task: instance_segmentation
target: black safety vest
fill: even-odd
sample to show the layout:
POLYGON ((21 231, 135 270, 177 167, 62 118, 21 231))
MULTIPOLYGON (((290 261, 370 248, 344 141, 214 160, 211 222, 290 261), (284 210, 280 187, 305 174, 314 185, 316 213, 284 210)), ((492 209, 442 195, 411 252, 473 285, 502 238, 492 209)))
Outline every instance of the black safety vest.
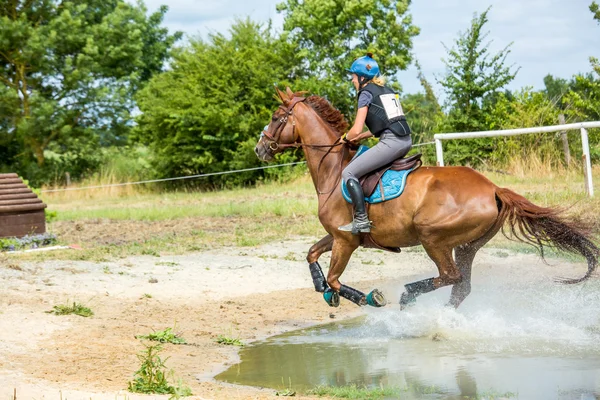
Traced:
POLYGON ((399 96, 391 89, 385 86, 380 86, 373 83, 369 83, 359 91, 358 95, 364 91, 369 92, 373 97, 372 103, 368 107, 368 111, 365 123, 374 136, 378 137, 387 129, 399 136, 405 136, 410 134, 410 130, 407 131, 407 124, 402 125, 400 121, 406 120, 399 100, 399 96))

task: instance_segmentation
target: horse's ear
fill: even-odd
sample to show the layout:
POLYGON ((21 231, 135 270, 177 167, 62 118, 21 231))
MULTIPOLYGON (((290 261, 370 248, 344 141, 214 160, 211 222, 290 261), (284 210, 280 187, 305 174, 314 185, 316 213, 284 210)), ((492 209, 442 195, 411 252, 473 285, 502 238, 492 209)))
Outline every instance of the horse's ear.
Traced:
POLYGON ((288 95, 288 96, 291 100, 292 98, 296 96, 295 95, 293 91, 292 91, 290 87, 286 87, 286 91, 288 95))
POLYGON ((285 93, 281 91, 278 87, 275 87, 275 88, 277 95, 282 102, 285 103, 287 101, 285 93))

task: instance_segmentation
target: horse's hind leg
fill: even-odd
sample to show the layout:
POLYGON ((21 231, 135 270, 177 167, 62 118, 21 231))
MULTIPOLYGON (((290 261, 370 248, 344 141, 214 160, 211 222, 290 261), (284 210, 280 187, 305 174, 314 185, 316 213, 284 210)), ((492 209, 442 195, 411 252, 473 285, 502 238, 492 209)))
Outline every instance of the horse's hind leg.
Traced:
POLYGON ((318 258, 324 253, 332 250, 333 244, 333 235, 327 235, 316 243, 310 248, 307 256, 307 260, 309 264, 309 267, 315 288, 316 292, 324 292, 328 287, 328 286, 321 268, 318 262, 318 258))
POLYGON ((432 246, 427 246, 424 242, 424 247, 429 256, 435 263, 438 268, 440 276, 436 278, 430 278, 415 282, 405 285, 406 290, 402 295, 400 301, 402 307, 414 302, 419 295, 430 292, 444 286, 456 284, 460 282, 462 278, 461 274, 457 267, 452 255, 452 248, 444 248, 432 246))
POLYGON ((471 244, 466 244, 455 248, 455 257, 456 263, 462 277, 462 280, 454 285, 452 289, 451 296, 448 306, 458 307, 471 292, 471 280, 472 264, 476 254, 480 247, 475 247, 471 244))
POLYGON ((462 276, 462 280, 453 286, 450 300, 448 306, 458 307, 471 292, 471 279, 472 265, 477 252, 490 240, 497 234, 501 226, 498 224, 494 224, 483 236, 473 242, 458 246, 454 249, 456 264, 462 276))

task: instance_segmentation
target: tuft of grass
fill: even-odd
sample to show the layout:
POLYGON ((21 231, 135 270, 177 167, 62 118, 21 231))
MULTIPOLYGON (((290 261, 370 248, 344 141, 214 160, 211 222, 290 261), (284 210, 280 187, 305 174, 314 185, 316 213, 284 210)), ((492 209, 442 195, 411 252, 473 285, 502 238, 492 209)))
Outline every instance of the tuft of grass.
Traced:
POLYGON ((292 397, 296 395, 296 392, 290 389, 284 389, 286 390, 277 391, 275 394, 276 396, 287 397, 292 397))
POLYGON ((164 266, 175 267, 180 265, 180 264, 176 262, 162 261, 160 262, 156 262, 155 265, 158 266, 164 266))
POLYGON ((481 393, 479 393, 472 399, 475 400, 502 400, 512 398, 518 398, 518 393, 509 392, 501 393, 503 392, 498 392, 494 390, 489 390, 491 391, 485 391, 481 393))
POLYGON ((322 397, 326 397, 350 399, 378 400, 390 397, 397 397, 403 390, 391 387, 372 388, 364 387, 360 387, 356 385, 349 385, 347 386, 342 386, 338 387, 334 386, 319 386, 308 391, 307 394, 322 397))
POLYGON ((215 341, 219 344, 226 345, 230 345, 243 347, 245 344, 239 339, 235 338, 231 338, 223 335, 219 335, 215 341))
POLYGON ((46 312, 55 315, 68 315, 72 314, 84 317, 89 317, 94 315, 93 311, 90 308, 86 307, 79 303, 73 301, 73 305, 60 305, 54 306, 52 310, 46 312))
MULTIPOLYGON (((277 396, 286 397, 293 397, 296 395, 296 391, 292 390, 291 377, 290 376, 289 381, 287 388, 280 390, 276 391, 275 395, 277 396)), ((282 376, 282 383, 284 383, 284 380, 282 376)))
POLYGON ((147 335, 139 335, 135 337, 138 339, 144 339, 152 341, 157 341, 161 343, 181 344, 185 344, 186 340, 180 336, 180 333, 175 333, 172 328, 166 328, 165 330, 159 331, 154 332, 147 335))
POLYGON ((160 257, 160 255, 156 250, 152 249, 151 249, 146 248, 141 251, 142 256, 143 255, 150 255, 156 257, 160 257))
POLYGON ((24 269, 17 263, 8 263, 6 266, 6 268, 17 271, 23 271, 24 269))
POLYGON ((177 386, 170 385, 168 381, 165 363, 168 359, 162 360, 159 353, 163 350, 161 344, 157 345, 146 346, 146 349, 138 354, 138 358, 141 363, 141 367, 135 373, 133 381, 129 382, 128 386, 128 390, 133 393, 154 394, 171 394, 170 399, 178 399, 184 396, 192 396, 191 388, 187 387, 180 381, 177 386))

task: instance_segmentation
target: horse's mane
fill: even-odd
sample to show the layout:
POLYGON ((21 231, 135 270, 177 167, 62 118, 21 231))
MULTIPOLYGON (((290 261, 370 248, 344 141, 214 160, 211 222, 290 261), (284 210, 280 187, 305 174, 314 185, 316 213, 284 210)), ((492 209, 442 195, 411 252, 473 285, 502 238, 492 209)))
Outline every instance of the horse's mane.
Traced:
POLYGON ((313 95, 306 98, 306 103, 312 107, 319 116, 341 135, 346 132, 349 124, 343 114, 339 110, 334 107, 325 99, 319 96, 313 95))
MULTIPOLYGON (((341 135, 345 133, 349 125, 346 119, 342 113, 334 107, 331 104, 328 100, 316 95, 313 95, 306 98, 305 103, 311 106, 316 113, 334 130, 341 136, 341 135)), ((284 92, 276 88, 277 95, 280 101, 285 104, 296 97, 304 97, 305 92, 298 92, 294 93, 288 86, 284 92)))

